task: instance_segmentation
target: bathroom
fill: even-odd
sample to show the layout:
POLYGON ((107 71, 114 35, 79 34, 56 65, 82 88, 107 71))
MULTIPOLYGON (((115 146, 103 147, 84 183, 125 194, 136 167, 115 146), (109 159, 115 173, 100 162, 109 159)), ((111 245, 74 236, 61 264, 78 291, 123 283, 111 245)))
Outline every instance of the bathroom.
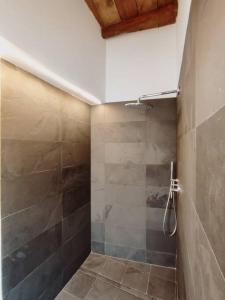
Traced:
POLYGON ((1 262, 0 300, 11 300, 221 300, 225 300, 225 201, 224 197, 225 163, 225 87, 225 2, 221 0, 32 0, 9 1, 0 0, 0 87, 1 109, 1 262))

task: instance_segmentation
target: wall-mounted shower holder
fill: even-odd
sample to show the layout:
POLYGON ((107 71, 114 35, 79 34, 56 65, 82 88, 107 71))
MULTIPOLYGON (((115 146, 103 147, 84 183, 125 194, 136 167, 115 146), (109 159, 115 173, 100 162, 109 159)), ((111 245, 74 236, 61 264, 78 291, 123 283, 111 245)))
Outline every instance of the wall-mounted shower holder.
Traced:
POLYGON ((181 187, 179 181, 179 179, 171 179, 171 192, 181 192, 181 187))

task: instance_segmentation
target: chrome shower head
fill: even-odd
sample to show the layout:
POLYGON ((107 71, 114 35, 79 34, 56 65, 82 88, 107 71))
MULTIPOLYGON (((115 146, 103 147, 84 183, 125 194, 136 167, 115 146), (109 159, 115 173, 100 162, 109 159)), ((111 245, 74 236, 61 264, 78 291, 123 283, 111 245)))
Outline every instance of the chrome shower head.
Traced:
POLYGON ((153 107, 153 105, 142 102, 141 102, 140 98, 135 102, 130 102, 125 104, 126 107, 133 108, 149 109, 152 109, 153 107))

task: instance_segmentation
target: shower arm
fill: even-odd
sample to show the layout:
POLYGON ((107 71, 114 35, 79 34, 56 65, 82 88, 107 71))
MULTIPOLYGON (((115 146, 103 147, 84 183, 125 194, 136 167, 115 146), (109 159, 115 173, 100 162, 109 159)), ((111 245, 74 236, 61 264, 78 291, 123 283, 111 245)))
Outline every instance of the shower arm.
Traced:
POLYGON ((143 95, 140 97, 139 96, 139 101, 142 100, 146 100, 152 98, 152 97, 161 96, 165 95, 172 94, 176 93, 178 95, 180 91, 179 87, 178 89, 174 90, 171 90, 162 92, 154 93, 143 95))

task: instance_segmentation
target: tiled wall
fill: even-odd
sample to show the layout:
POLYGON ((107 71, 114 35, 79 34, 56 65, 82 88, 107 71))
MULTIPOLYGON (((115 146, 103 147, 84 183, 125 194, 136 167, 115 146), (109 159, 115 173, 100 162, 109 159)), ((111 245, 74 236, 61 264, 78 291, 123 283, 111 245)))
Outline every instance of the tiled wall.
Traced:
POLYGON ((178 176, 183 187, 183 192, 178 199, 179 235, 178 253, 179 263, 179 300, 220 300, 225 299, 225 178, 225 94, 224 86, 225 78, 225 61, 224 57, 225 49, 225 1, 200 1, 192 1, 192 5, 187 35, 180 83, 181 87, 181 94, 178 100, 178 176))
MULTIPOLYGON (((125 107, 123 102, 92 107, 91 117, 92 121, 91 147, 92 169, 92 201, 91 206, 92 218, 92 249, 97 252, 115 256, 169 266, 175 266, 175 238, 170 239, 164 236, 162 230, 163 215, 168 192, 170 173, 170 160, 176 161, 176 103, 175 99, 153 101, 154 108, 152 110, 134 109, 125 107)), ((173 214, 170 219, 173 221, 173 214)))
POLYGON ((41 300, 53 299, 56 294, 84 260, 90 251, 90 106, 85 104, 10 64, 3 61, 1 65, 2 73, 2 167, 2 200, 1 207, 2 221, 3 283, 4 299, 41 300))

